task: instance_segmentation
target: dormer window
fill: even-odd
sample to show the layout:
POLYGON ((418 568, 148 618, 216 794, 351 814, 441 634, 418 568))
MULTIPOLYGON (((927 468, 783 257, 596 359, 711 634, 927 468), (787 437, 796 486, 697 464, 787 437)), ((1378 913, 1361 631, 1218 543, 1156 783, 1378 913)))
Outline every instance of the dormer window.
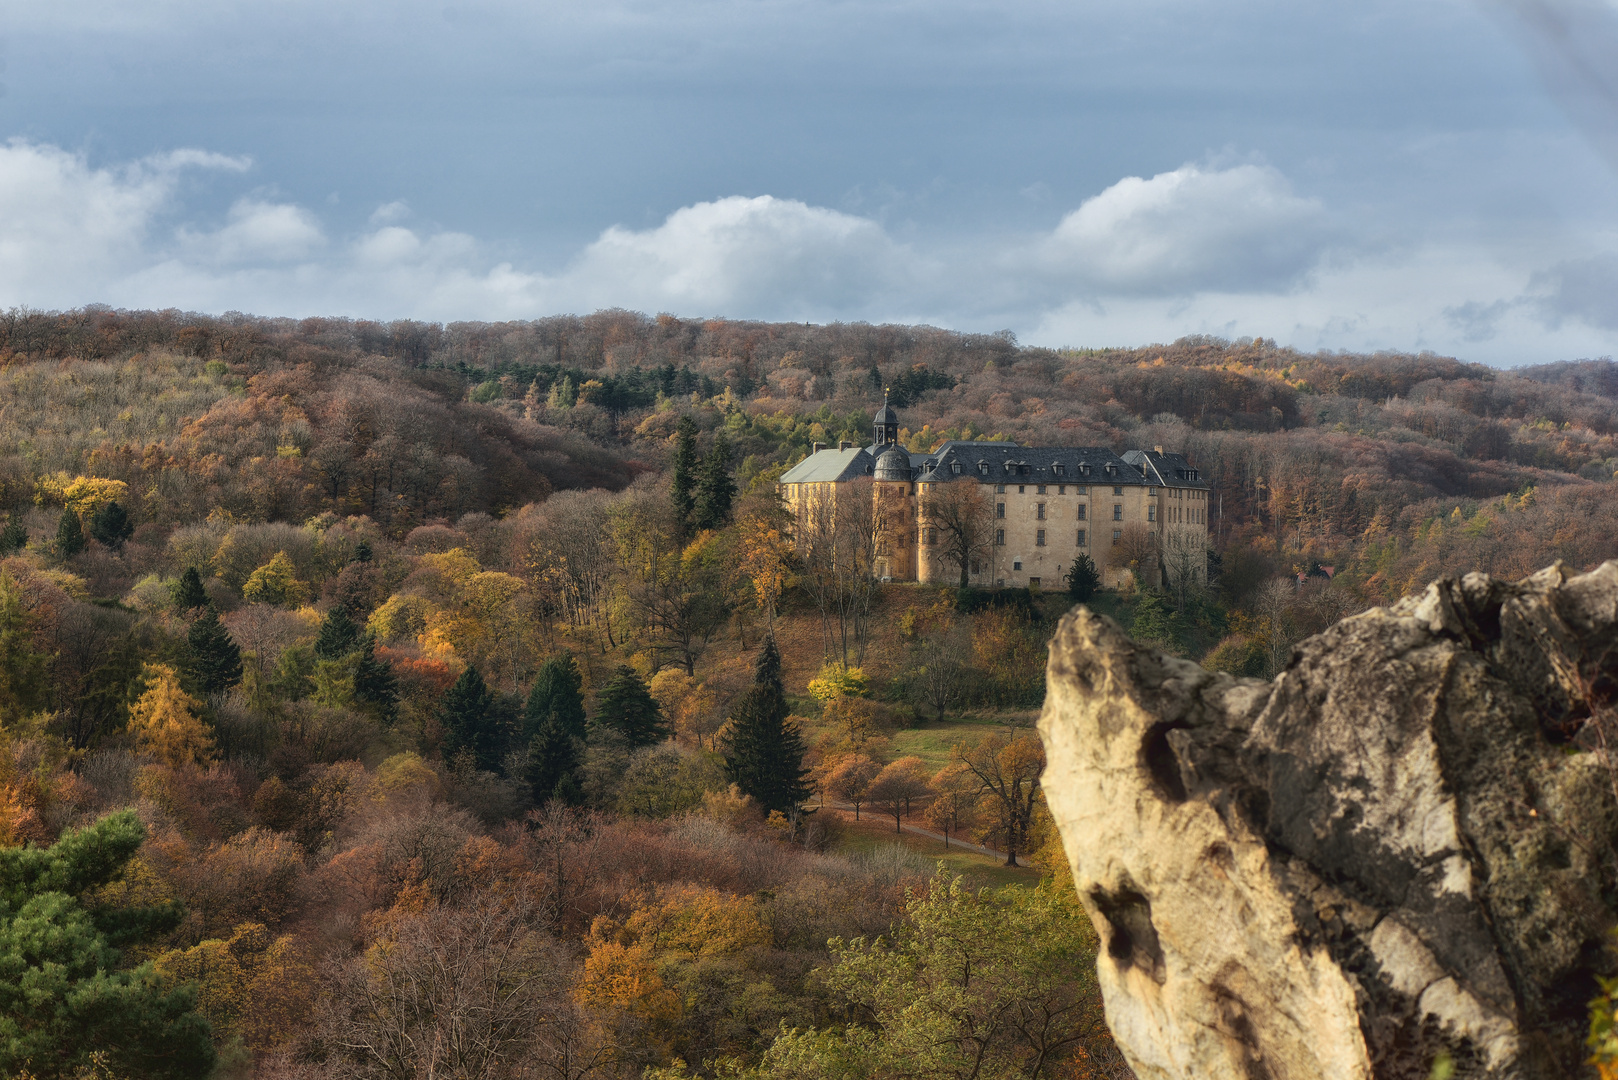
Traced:
POLYGON ((980 461, 978 464, 980 474, 985 476, 989 474, 990 466, 988 462, 984 461, 980 461))
POLYGON ((1065 475, 1065 466, 1060 463, 1055 463, 1052 467, 1054 475, 1059 476, 1065 475))
POLYGON ((962 467, 961 462, 951 462, 951 473, 959 475, 962 471, 962 467))

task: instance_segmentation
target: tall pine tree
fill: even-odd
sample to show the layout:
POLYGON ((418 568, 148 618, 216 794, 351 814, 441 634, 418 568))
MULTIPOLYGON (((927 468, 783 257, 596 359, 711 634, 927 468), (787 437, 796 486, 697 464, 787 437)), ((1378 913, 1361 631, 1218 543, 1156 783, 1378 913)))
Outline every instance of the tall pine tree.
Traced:
POLYGON ((215 696, 240 683, 243 673, 240 649, 221 623, 213 607, 209 604, 190 626, 187 639, 191 655, 190 670, 199 688, 208 696, 215 696))
POLYGON ((582 689, 582 676, 571 653, 564 652, 546 659, 537 673, 526 704, 522 738, 525 744, 535 737, 548 716, 555 715, 563 733, 570 737, 582 740, 586 737, 586 717, 582 689))
POLYGON ((773 635, 766 638, 758 663, 754 683, 734 706, 723 745, 727 778, 766 810, 792 814, 810 795, 803 763, 805 749, 799 728, 790 721, 781 673, 781 660, 773 635))
POLYGON ((527 744, 528 756, 525 777, 535 803, 541 806, 555 798, 567 803, 578 803, 581 791, 577 778, 582 741, 570 735, 555 711, 546 713, 534 727, 534 733, 527 744))
POLYGON ((60 557, 67 558, 77 555, 85 550, 87 543, 78 515, 70 508, 65 508, 59 520, 56 536, 56 546, 60 557))
POLYGON ((729 471, 731 452, 728 442, 722 432, 717 432, 709 453, 702 463, 696 491, 693 517, 697 531, 723 528, 729 518, 736 487, 729 471))
POLYGON ((355 666, 354 691, 356 700, 373 706, 383 722, 391 724, 396 717, 399 697, 396 678, 390 664, 375 657, 375 636, 367 633, 361 641, 355 666))
POLYGON ((694 488, 696 481, 697 458, 695 445, 696 425, 689 417, 681 417, 676 425, 675 446, 672 465, 671 496, 677 526, 683 538, 689 528, 695 506, 694 488))
POLYGON ((446 759, 452 759, 464 752, 470 752, 478 770, 498 772, 505 745, 493 696, 478 670, 470 664, 444 696, 440 717, 443 733, 443 752, 446 759))
POLYGON ((7 523, 4 529, 0 531, 0 554, 6 554, 23 549, 27 545, 28 535, 26 527, 23 521, 23 515, 21 509, 14 509, 9 515, 7 523))
POLYGON ((134 534, 134 526, 124 508, 117 501, 110 501, 101 507, 92 515, 90 533, 93 538, 107 547, 117 550, 134 534))
POLYGON ((656 744, 672 734, 662 716, 660 708, 638 673, 626 665, 619 665, 613 677, 602 688, 598 698, 595 723, 620 740, 631 750, 656 744))
POLYGON ((338 603, 327 614, 322 623, 314 645, 315 656, 324 660, 338 660, 359 649, 362 641, 362 629, 355 623, 344 605, 338 603))
POLYGON ((179 580, 172 588, 172 601, 177 612, 184 614, 207 605, 209 600, 196 566, 190 566, 184 572, 179 580))

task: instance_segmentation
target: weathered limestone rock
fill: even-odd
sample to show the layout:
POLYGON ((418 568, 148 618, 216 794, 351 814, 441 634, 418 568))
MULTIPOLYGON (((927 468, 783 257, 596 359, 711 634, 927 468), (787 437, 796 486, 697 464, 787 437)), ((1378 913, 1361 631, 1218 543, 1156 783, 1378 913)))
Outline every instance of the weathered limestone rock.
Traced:
POLYGON ((1141 1080, 1425 1080, 1441 1051, 1461 1077, 1555 1080, 1586 1075, 1582 1042, 1595 974, 1612 972, 1608 935, 1618 897, 1618 781, 1590 746, 1598 726, 1588 719, 1618 688, 1618 562, 1575 577, 1558 565, 1513 585, 1476 574, 1432 584, 1421 596, 1356 616, 1303 643, 1274 683, 1232 678, 1133 644, 1115 623, 1079 607, 1064 619, 1050 647, 1047 699, 1040 726, 1050 761, 1043 781, 1079 890, 1104 943, 1098 971, 1113 1034, 1141 1080))

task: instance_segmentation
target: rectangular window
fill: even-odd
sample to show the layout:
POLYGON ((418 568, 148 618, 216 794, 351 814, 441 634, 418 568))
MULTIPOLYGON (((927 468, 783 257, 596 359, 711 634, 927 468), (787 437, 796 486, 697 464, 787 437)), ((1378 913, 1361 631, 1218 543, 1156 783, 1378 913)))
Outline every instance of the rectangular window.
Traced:
POLYGON ((1021 494, 1025 493, 1025 485, 1018 485, 1018 493, 1021 494))
POLYGON ((1123 508, 1121 504, 1114 504, 1113 509, 1113 520, 1120 521, 1123 519, 1123 508))
POLYGON ((1046 485, 1041 484, 1036 486, 1036 493, 1042 495, 1046 494, 1046 485))
POLYGON ((1055 475, 1060 476, 1065 475, 1065 464, 1058 463, 1053 465, 1053 471, 1055 475))
POLYGON ((1005 493, 1007 487, 1003 484, 996 484, 996 493, 1005 493))
POLYGON ((1046 517, 1046 504, 1042 503, 1038 503, 1036 506, 1036 518, 1043 521, 1046 517))
POLYGON ((996 503, 996 517, 1000 519, 1004 519, 1006 515, 1005 512, 1006 507, 1004 503, 996 503))
POLYGON ((1030 577, 1029 582, 1029 587, 1032 589, 1037 589, 1041 587, 1042 581, 1041 577, 1030 577))
POLYGON ((936 545, 936 529, 933 527, 926 527, 924 530, 925 543, 930 546, 936 545))
POLYGON ((1148 522, 1155 522, 1156 518, 1155 514, 1156 508, 1155 504, 1148 507, 1148 522))
POLYGON ((1003 529, 997 529, 995 535, 995 544, 998 546, 1004 546, 1005 542, 1005 533, 1003 529))
POLYGON ((1149 486, 1148 489, 1148 497, 1155 497, 1156 495, 1155 487, 1149 486))
POLYGON ((1088 485, 1080 485, 1075 488, 1075 493, 1082 495, 1088 495, 1088 485))
POLYGON ((1123 487, 1114 485, 1113 490, 1113 494, 1116 496, 1122 496, 1124 493, 1123 487))
POLYGON ((1058 495, 1066 495, 1066 485, 1058 485, 1058 495))
POLYGON ((1076 519, 1082 521, 1087 519, 1087 504, 1079 504, 1076 509, 1076 519))
POLYGON ((1112 543, 1115 547, 1121 541, 1121 529, 1113 529, 1112 543))
POLYGON ((1041 547, 1046 546, 1046 532, 1043 528, 1036 531, 1036 546, 1041 547))
POLYGON ((1076 546, 1082 547, 1087 546, 1087 537, 1086 530, 1080 528, 1077 532, 1076 546))
POLYGON ((1013 567, 1013 571, 1020 571, 1023 569, 1021 560, 1014 560, 1013 567))

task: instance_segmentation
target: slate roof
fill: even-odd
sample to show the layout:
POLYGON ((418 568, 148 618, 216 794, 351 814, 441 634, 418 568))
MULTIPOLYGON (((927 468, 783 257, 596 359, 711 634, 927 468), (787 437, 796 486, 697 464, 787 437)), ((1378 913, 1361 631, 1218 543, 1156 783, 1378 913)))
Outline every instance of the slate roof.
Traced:
POLYGON ((930 452, 907 451, 901 446, 872 446, 847 450, 825 449, 796 464, 780 478, 783 483, 834 482, 872 475, 878 456, 909 457, 909 480, 943 481, 971 477, 983 482, 1006 483, 1111 484, 1206 488, 1211 487, 1181 455, 1132 450, 1120 455, 1106 447, 1030 447, 1011 442, 950 440, 930 452), (952 471, 955 463, 962 465, 959 473, 952 471))
POLYGON ((870 475, 874 464, 874 456, 866 450, 858 447, 845 450, 827 449, 811 455, 785 472, 780 479, 781 483, 835 482, 870 475))
POLYGON ((1182 454, 1153 451, 1130 450, 1123 455, 1124 460, 1133 465, 1145 475, 1150 483, 1171 487, 1210 488, 1210 483, 1200 477, 1200 471, 1190 465, 1182 454))

